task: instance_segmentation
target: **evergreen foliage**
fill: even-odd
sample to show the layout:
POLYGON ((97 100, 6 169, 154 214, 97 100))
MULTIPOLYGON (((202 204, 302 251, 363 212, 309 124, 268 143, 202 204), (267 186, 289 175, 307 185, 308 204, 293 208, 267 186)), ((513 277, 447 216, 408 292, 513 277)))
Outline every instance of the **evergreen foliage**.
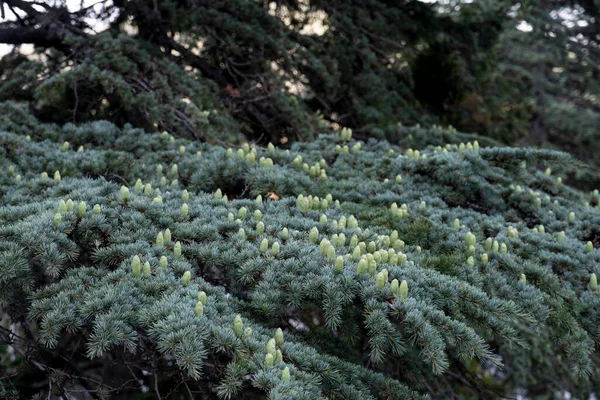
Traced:
MULTIPOLYGON (((600 294, 596 277, 600 272, 600 212, 598 192, 582 193, 561 180, 571 157, 556 151, 486 146, 475 141, 444 146, 429 145, 413 149, 377 140, 357 141, 349 128, 285 150, 272 145, 229 148, 100 121, 61 127, 40 122, 23 110, 5 102, 0 151, 0 301, 2 321, 0 338, 11 348, 0 348, 0 389, 3 397, 92 396, 195 396, 199 398, 350 399, 501 398, 519 395, 545 399, 566 391, 580 399, 599 392, 600 294)), ((415 138, 430 131, 414 127, 415 138)))

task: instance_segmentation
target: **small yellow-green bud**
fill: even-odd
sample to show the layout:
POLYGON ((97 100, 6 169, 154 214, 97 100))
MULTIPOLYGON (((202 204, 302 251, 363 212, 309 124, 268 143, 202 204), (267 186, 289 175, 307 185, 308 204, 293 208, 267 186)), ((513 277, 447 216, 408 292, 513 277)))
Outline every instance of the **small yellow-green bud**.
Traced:
POLYGON ((238 231, 238 237, 242 238, 246 238, 246 233, 244 229, 242 228, 241 227, 238 231))
POLYGON ((84 203, 83 201, 79 203, 77 209, 77 216, 78 218, 82 218, 85 214, 86 210, 87 207, 85 201, 84 203))
POLYGON ((59 171, 57 171, 59 170, 55 171, 54 175, 54 179, 55 183, 60 183, 61 181, 61 175, 59 171))
POLYGON ((163 166, 160 164, 158 164, 155 169, 155 170, 158 174, 162 174, 163 170, 163 166))
POLYGON ((186 149, 185 146, 181 145, 179 148, 179 152, 182 154, 185 153, 186 149))
POLYGON ((561 185, 563 181, 562 177, 557 177, 557 181, 556 179, 557 185, 561 185))
POLYGON ((64 152, 68 150, 70 146, 69 142, 67 141, 66 141, 62 144, 61 149, 64 152))
POLYGON ((320 222, 322 225, 326 225, 327 223, 327 216, 324 214, 323 213, 320 217, 320 222))
POLYGON ((283 360, 282 351, 279 349, 277 349, 276 352, 275 362, 278 364, 282 362, 283 362, 283 360))
POLYGON ((281 237, 283 240, 287 240, 289 237, 289 232, 287 227, 284 227, 281 233, 281 237))
POLYGON ((284 337, 283 332, 281 328, 279 328, 276 330, 275 337, 275 341, 278 346, 279 346, 283 345, 284 341, 284 337))
POLYGON ((453 228, 456 230, 460 229, 460 221, 457 217, 453 222, 453 228))
POLYGON ((43 180, 47 180, 48 178, 48 173, 46 172, 42 172, 41 177, 43 180))
POLYGON ((140 180, 142 179, 137 179, 137 180, 134 187, 137 192, 141 192, 143 190, 144 186, 142 181, 140 180))
POLYGON ((166 177, 162 176, 164 177, 161 177, 160 184, 161 186, 165 186, 167 184, 167 180, 166 177))
POLYGON ((244 330, 244 336, 251 336, 253 332, 251 328, 250 327, 246 327, 244 330))
POLYGON ((402 177, 401 175, 397 175, 395 179, 396 183, 398 184, 402 183, 402 177))
POLYGON ((541 199, 539 198, 535 198, 534 201, 534 207, 536 208, 540 208, 541 206, 541 199))
POLYGON ((160 259, 159 262, 159 266, 165 268, 168 266, 168 261, 167 257, 163 255, 160 259))
POLYGON ((278 255, 280 251, 280 245, 278 242, 274 242, 271 249, 271 253, 274 257, 278 256, 278 255))
POLYGON ((382 289, 384 288, 385 284, 386 283, 384 270, 383 270, 379 272, 376 277, 376 287, 381 290, 382 289))
POLYGON ((121 186, 120 192, 121 198, 121 199, 123 202, 127 202, 129 200, 130 196, 129 189, 125 186, 121 186))
POLYGON ((203 316, 203 312, 204 306, 202 302, 198 301, 195 307, 196 316, 200 317, 203 316))
POLYGON ((101 213, 101 208, 99 204, 95 204, 93 208, 93 213, 97 215, 101 213))
POLYGON ((146 261, 143 266, 143 276, 146 278, 150 277, 151 273, 151 267, 149 262, 147 261, 146 261))
POLYGON ((227 219, 230 221, 234 221, 235 219, 234 214, 230 212, 229 214, 228 212, 227 219))
POLYGON ((291 378, 290 377, 290 372, 289 367, 285 367, 282 372, 281 376, 281 380, 285 382, 289 382, 291 378))
POLYGON ((262 217, 262 212, 259 210, 255 210, 253 216, 256 221, 261 221, 263 216, 262 217))
POLYGON ((67 208, 66 203, 63 199, 59 200, 59 205, 58 209, 59 213, 63 214, 67 212, 67 208))
POLYGON ((191 279, 191 272, 189 271, 185 271, 182 277, 182 282, 183 286, 186 286, 190 283, 191 279))
POLYGON ((344 264, 344 260, 342 256, 337 256, 335 263, 335 271, 339 273, 340 272, 343 270, 344 264))
POLYGON ((189 201, 189 194, 187 190, 183 190, 182 193, 182 200, 185 204, 186 203, 189 201))
POLYGON ((476 238, 475 235, 470 232, 467 232, 465 235, 465 240, 467 247, 474 246, 476 242, 476 238))
POLYGON ((68 199, 66 203, 65 202, 66 207, 66 211, 68 212, 72 212, 74 207, 74 203, 73 203, 72 199, 68 199))
POLYGON ((473 267, 474 267, 475 263, 473 256, 469 256, 467 260, 467 262, 468 266, 473 267))
POLYGON ((598 285, 597 281, 597 277, 595 273, 592 273, 590 276, 590 289, 595 290, 597 289, 598 285))
POLYGON ((400 295, 400 299, 402 303, 406 302, 408 295, 408 284, 406 280, 402 280, 399 291, 400 295))
POLYGON ((310 232, 309 235, 309 242, 313 243, 317 243, 319 235, 319 232, 317 228, 315 227, 313 227, 310 232))
POLYGON ((268 244, 268 239, 265 238, 261 240, 260 247, 260 251, 263 255, 264 254, 267 252, 269 243, 268 244))
POLYGON ((481 260, 482 264, 487 264, 489 260, 488 254, 486 253, 482 253, 481 256, 481 260))
POLYGON ((493 239, 490 237, 489 237, 485 240, 484 245, 484 249, 487 253, 488 252, 492 249, 493 243, 493 239))
POLYGON ((263 234, 265 230, 265 226, 263 222, 261 221, 259 221, 256 226, 256 234, 259 235, 263 234))
POLYGON ((399 290, 399 282, 397 279, 393 279, 390 285, 390 292, 394 295, 398 294, 399 290))
POLYGON ((269 367, 273 365, 274 361, 274 358, 272 354, 271 353, 267 353, 265 356, 265 366, 269 367))
POLYGON ((521 274, 519 278, 519 281, 523 283, 526 283, 526 276, 525 274, 521 274))
POLYGON ((206 292, 202 291, 201 290, 198 294, 197 299, 200 303, 201 302, 204 306, 207 302, 207 296, 206 292))
POLYGON ((565 233, 566 232, 562 231, 560 233, 559 231, 558 238, 558 242, 560 243, 564 242, 565 238, 565 233))
POLYGON ((172 176, 177 176, 178 174, 178 166, 177 164, 173 164, 171 168, 171 171, 170 172, 172 176))
POLYGON ((366 272, 368 267, 368 260, 365 258, 361 258, 358 263, 357 266, 357 272, 358 274, 362 274, 366 272))
POLYGON ((574 212, 570 212, 568 216, 568 220, 569 224, 573 224, 575 220, 575 216, 574 212))
POLYGON ((367 246, 367 251, 372 254, 376 251, 376 243, 373 241, 371 241, 367 246))
POLYGON ((141 261, 139 257, 137 255, 133 257, 132 264, 132 273, 135 278, 139 277, 141 272, 141 261))
POLYGON ((247 213, 247 208, 245 207, 241 207, 238 212, 238 216, 242 219, 244 219, 246 217, 247 213))
POLYGON ((179 241, 177 241, 174 246, 174 255, 176 258, 180 258, 182 254, 182 250, 181 245, 179 241))
POLYGON ((223 195, 221 190, 220 188, 216 190, 214 194, 214 198, 218 200, 222 199, 223 195))
POLYGON ((237 314, 234 319, 233 328, 234 326, 234 332, 235 332, 237 336, 241 336, 243 331, 243 324, 241 316, 238 314, 237 314))
POLYGON ((166 228, 164 232, 164 242, 170 242, 171 240, 171 232, 169 228, 166 228))
POLYGON ((593 243, 590 241, 589 240, 586 244, 586 252, 591 252, 593 249, 593 243))
POLYGON ((326 254, 327 258, 332 260, 336 258, 336 252, 335 248, 331 245, 329 245, 327 249, 326 254))
POLYGON ((254 153, 248 153, 245 158, 248 163, 254 163, 256 159, 256 157, 254 153))
POLYGON ((59 225, 62 221, 62 215, 60 213, 56 213, 54 217, 54 223, 55 225, 59 225))
POLYGON ((181 207, 181 212, 182 216, 187 217, 189 212, 189 208, 187 204, 188 203, 183 203, 181 207))
POLYGON ((272 354, 275 358, 276 354, 276 343, 274 338, 272 338, 267 342, 266 349, 267 353, 272 354))
POLYGON ((159 232, 156 237, 156 245, 159 246, 163 246, 165 241, 164 238, 164 236, 162 232, 159 232))
POLYGON ((505 243, 501 243, 499 251, 501 253, 507 253, 508 251, 507 247, 505 243))

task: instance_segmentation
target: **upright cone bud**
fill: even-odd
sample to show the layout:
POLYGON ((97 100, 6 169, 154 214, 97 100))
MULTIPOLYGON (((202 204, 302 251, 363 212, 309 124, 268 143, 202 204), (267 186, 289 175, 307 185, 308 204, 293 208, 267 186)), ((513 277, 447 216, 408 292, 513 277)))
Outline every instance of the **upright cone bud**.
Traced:
POLYGON ((207 294, 203 291, 201 291, 198 293, 197 300, 200 302, 205 305, 207 302, 207 294))
POLYGON ((289 237, 289 232, 287 227, 284 227, 281 234, 281 238, 284 240, 287 240, 289 237))
POLYGON ((54 223, 55 225, 59 225, 62 221, 62 215, 60 213, 56 213, 54 217, 54 223))
POLYGON ((276 331, 275 336, 275 340, 277 345, 279 346, 283 345, 284 339, 284 337, 283 332, 281 328, 278 328, 276 331))
POLYGON ((127 202, 129 200, 130 196, 129 189, 125 186, 121 186, 120 193, 121 199, 123 202, 127 202))
POLYGON ((185 271, 182 277, 182 282, 183 286, 186 286, 190 283, 191 279, 191 272, 189 271, 185 271))
POLYGON ((68 199, 66 203, 65 202, 66 207, 66 211, 68 212, 72 212, 74 207, 74 203, 73 203, 72 199, 68 199))
POLYGON ((202 302, 198 301, 195 308, 196 316, 200 317, 203 316, 203 312, 204 306, 202 302))
POLYGON ((592 273, 590 276, 590 288, 591 290, 595 290, 598 288, 597 277, 595 273, 592 273))
POLYGON ((562 231, 560 233, 559 231, 558 238, 558 242, 560 243, 564 242, 565 238, 565 233, 566 232, 562 231))
POLYGON ((315 227, 313 227, 310 232, 309 235, 309 242, 313 243, 317 243, 318 239, 319 233, 318 229, 315 227))
POLYGON ((182 250, 181 245, 179 241, 177 241, 174 246, 174 255, 176 258, 180 258, 182 254, 182 250))
POLYGON ((258 221, 262 220, 262 212, 259 210, 255 210, 254 215, 253 215, 255 220, 258 221))
POLYGON ((399 293, 399 283, 397 279, 393 279, 390 285, 390 292, 395 295, 399 293))
POLYGON ((164 237, 162 232, 160 232, 157 234, 156 241, 156 245, 159 246, 163 246, 164 244, 164 237))
POLYGON ((586 252, 590 253, 593 249, 593 243, 590 241, 589 240, 586 244, 586 252))
POLYGON ((467 260, 467 265, 470 267, 474 267, 475 263, 475 261, 473 257, 474 256, 469 256, 467 260))
POLYGON ((261 240, 260 247, 260 251, 263 255, 264 254, 267 252, 269 243, 268 244, 268 239, 265 238, 261 240))
POLYGON ((61 199, 59 202, 59 206, 58 209, 59 213, 64 214, 67 212, 67 208, 66 203, 65 201, 61 199))
POLYGON ((163 268, 166 268, 168 265, 168 260, 166 256, 161 256, 159 262, 159 266, 163 268))
POLYGON ((164 232, 164 241, 167 242, 171 242, 171 238, 172 238, 170 229, 168 227, 164 232))
POLYGON ((132 273, 135 278, 139 277, 141 272, 141 261, 139 257, 137 255, 133 257, 132 264, 132 273))
POLYGON ((274 361, 274 358, 272 354, 271 353, 267 353, 265 356, 265 366, 269 367, 273 365, 274 361))
POLYGON ((340 272, 343 270, 344 264, 344 260, 342 256, 337 256, 335 263, 335 271, 339 273, 340 272))
POLYGON ((187 204, 188 203, 183 203, 181 209, 181 214, 183 217, 187 217, 189 213, 189 208, 187 204))
POLYGON ((271 249, 271 254, 275 257, 277 257, 280 251, 280 245, 278 242, 274 242, 271 249))
POLYGON ((265 226, 263 222, 261 221, 259 221, 256 226, 256 234, 259 235, 263 234, 265 230, 265 226))
POLYGON ((467 247, 474 246, 476 242, 476 238, 475 235, 470 232, 467 232, 465 235, 465 240, 467 247))
POLYGON ((408 284, 406 280, 402 280, 401 284, 400 285, 400 299, 402 303, 406 302, 408 295, 408 284))
POLYGON ((82 202, 79 203, 77 209, 77 216, 78 218, 82 218, 85 214, 86 210, 86 203, 82 201, 82 202))
POLYGON ((55 171, 54 175, 54 179, 55 183, 60 183, 61 181, 61 175, 59 171, 57 171, 59 170, 55 171))
POLYGON ((282 372, 281 377, 282 381, 287 382, 289 382, 291 378, 290 377, 290 372, 289 367, 285 367, 283 371, 282 372))
POLYGON ((488 252, 492 249, 493 243, 493 239, 490 237, 489 237, 485 240, 484 245, 484 249, 487 253, 488 252))
POLYGON ((218 188, 214 194, 214 198, 218 200, 222 199, 223 195, 221 190, 219 187, 219 190, 218 188))
POLYGON ((243 330, 243 324, 241 316, 239 314, 235 316, 233 325, 234 331, 235 332, 237 336, 240 336, 242 334, 243 330))
POLYGON ((526 276, 525 274, 521 274, 519 278, 519 281, 523 283, 526 283, 526 276))
POLYGON ((101 213, 101 208, 99 204, 95 204, 93 208, 93 213, 97 215, 101 213))
POLYGON ((382 289, 384 288, 386 282, 385 278, 385 274, 381 271, 377 274, 376 279, 376 287, 381 290, 382 289))
POLYGON ((141 192, 143 190, 144 186, 142 181, 140 180, 142 179, 137 179, 136 183, 135 184, 135 189, 137 192, 141 192))
POLYGON ((570 212, 568 216, 568 220, 569 224, 573 224, 575 220, 575 216, 574 212, 570 212))
POLYGON ((143 266, 143 274, 144 278, 146 278, 150 277, 151 273, 151 267, 149 262, 147 261, 146 261, 143 266))
POLYGON ((453 228, 456 230, 460 229, 460 221, 457 217, 453 222, 453 228))

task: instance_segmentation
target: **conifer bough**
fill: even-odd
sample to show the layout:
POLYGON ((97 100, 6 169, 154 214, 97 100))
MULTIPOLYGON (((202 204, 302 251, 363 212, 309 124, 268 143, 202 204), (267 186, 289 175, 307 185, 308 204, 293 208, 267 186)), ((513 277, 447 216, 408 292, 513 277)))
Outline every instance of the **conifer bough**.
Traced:
POLYGON ((34 392, 48 398, 51 381, 53 395, 100 391, 132 397, 141 393, 140 384, 163 396, 174 390, 183 396, 203 392, 214 398, 356 399, 503 398, 522 393, 552 393, 559 388, 581 399, 599 391, 600 295, 597 282, 600 265, 600 208, 583 205, 593 197, 564 185, 558 190, 536 166, 569 162, 567 155, 547 150, 447 146, 419 148, 419 157, 408 157, 404 147, 372 140, 344 157, 335 152, 340 143, 357 144, 352 137, 327 134, 310 143, 295 143, 288 152, 255 146, 246 153, 273 159, 273 169, 228 156, 225 148, 196 141, 163 139, 161 135, 98 121, 76 127, 38 124, 44 129, 32 132, 29 141, 22 133, 0 132, 5 167, 0 174, 3 206, 0 210, 0 338, 16 349, 12 356, 0 347, 1 366, 10 378, 0 378, 1 393, 17 397, 34 392), (294 165, 299 157, 312 166, 326 164, 327 180, 294 165), (160 186, 160 180, 174 169, 157 169, 158 165, 177 165, 178 183, 173 187, 160 186), (524 199, 530 189, 551 198, 540 210, 524 199), (82 153, 67 150, 55 159, 55 152, 65 140, 74 148, 85 145, 82 153), (44 170, 62 170, 62 179, 53 181, 42 176, 44 170), (390 214, 390 203, 407 212, 401 219, 390 214), (159 189, 139 190, 138 180, 159 189), (517 195, 509 186, 518 184, 523 192, 517 195), (93 212, 86 212, 85 204, 94 204, 93 212), (402 185, 392 183, 401 174, 402 185))

